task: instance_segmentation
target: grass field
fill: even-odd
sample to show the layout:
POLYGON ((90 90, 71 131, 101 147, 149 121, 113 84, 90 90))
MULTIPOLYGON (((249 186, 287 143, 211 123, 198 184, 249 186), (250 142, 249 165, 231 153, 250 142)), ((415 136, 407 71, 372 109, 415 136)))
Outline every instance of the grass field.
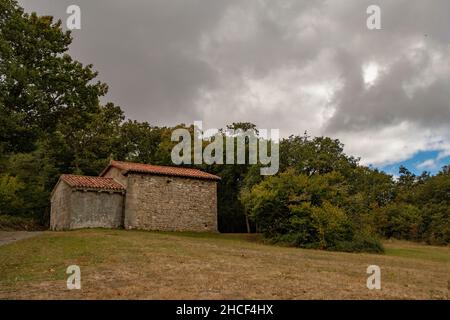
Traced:
POLYGON ((339 253, 264 245, 255 235, 219 234, 164 233, 116 230, 81 230, 66 232, 45 232, 37 237, 20 241, 0 247, 0 299, 7 299, 246 299, 449 299, 450 273, 450 248, 427 246, 405 242, 385 242, 386 251, 385 255, 339 253), (73 264, 81 266, 81 290, 68 290, 66 286, 66 268, 73 264), (381 269, 381 290, 368 290, 366 286, 366 270, 369 265, 378 265, 381 269))

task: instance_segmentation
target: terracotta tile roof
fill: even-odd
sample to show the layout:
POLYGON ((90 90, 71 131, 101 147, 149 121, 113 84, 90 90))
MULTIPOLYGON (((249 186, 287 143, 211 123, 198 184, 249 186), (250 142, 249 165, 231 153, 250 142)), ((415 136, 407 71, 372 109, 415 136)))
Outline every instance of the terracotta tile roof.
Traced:
POLYGON ((140 173, 147 173, 159 175, 175 176, 191 178, 213 180, 220 180, 221 178, 217 176, 197 169, 189 168, 167 166, 163 166, 144 164, 139 163, 125 162, 112 160, 107 168, 103 171, 101 175, 102 175, 112 166, 125 171, 125 173, 131 172, 140 173))
POLYGON ((112 178, 97 177, 87 176, 83 176, 68 174, 61 175, 61 179, 71 186, 74 187, 94 189, 108 190, 117 191, 125 191, 125 187, 123 186, 112 178))

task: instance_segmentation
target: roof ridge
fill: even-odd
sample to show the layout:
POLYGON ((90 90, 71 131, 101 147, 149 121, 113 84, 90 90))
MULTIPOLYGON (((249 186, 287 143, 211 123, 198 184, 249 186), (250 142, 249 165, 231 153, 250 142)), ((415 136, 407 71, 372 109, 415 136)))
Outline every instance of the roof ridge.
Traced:
POLYGON ((161 175, 176 176, 199 179, 216 180, 221 180, 221 178, 216 175, 203 171, 197 168, 184 167, 178 166, 174 166, 160 165, 140 163, 114 160, 110 160, 109 165, 104 169, 100 175, 101 176, 106 173, 111 166, 112 166, 125 171, 125 174, 129 172, 134 172, 147 173, 161 175))
POLYGON ((122 161, 118 161, 114 160, 114 162, 119 163, 133 165, 139 165, 156 167, 169 168, 174 168, 182 170, 192 170, 199 171, 207 173, 207 172, 197 168, 186 167, 178 166, 172 165, 174 166, 164 165, 152 164, 142 163, 132 162, 122 161))
POLYGON ((94 176, 90 175, 86 175, 70 174, 61 174, 61 176, 72 176, 77 177, 94 178, 107 179, 111 179, 115 181, 117 181, 113 179, 115 178, 110 177, 94 176))

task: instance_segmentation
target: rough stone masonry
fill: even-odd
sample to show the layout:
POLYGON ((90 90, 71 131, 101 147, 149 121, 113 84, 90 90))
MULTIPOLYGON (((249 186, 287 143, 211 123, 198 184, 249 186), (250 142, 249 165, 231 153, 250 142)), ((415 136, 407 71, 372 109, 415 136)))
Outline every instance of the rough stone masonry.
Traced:
POLYGON ((216 176, 196 169, 162 166, 116 161, 112 161, 98 177, 93 177, 73 175, 62 175, 52 193, 51 200, 51 213, 50 226, 52 230, 62 230, 97 227, 110 228, 117 228, 170 231, 204 231, 217 232, 217 182, 221 179, 216 176))

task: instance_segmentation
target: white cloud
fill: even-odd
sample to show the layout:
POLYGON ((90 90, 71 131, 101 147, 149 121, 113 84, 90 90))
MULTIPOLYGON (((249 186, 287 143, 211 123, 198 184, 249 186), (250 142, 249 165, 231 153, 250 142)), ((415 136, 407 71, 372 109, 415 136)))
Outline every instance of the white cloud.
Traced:
POLYGON ((332 64, 333 53, 329 51, 323 51, 314 61, 302 68, 291 66, 286 66, 273 70, 262 78, 250 72, 240 73, 233 73, 226 70, 219 70, 222 74, 223 81, 216 90, 205 90, 201 92, 197 105, 199 111, 202 115, 202 119, 211 126, 222 127, 226 118, 228 122, 239 121, 246 121, 255 122, 259 127, 270 129, 274 128, 279 129, 284 136, 302 133, 306 130, 315 135, 321 135, 323 127, 333 115, 335 110, 333 103, 335 92, 341 88, 341 81, 336 69, 332 64))
POLYGON ((436 169, 438 165, 438 164, 435 159, 428 159, 422 162, 417 165, 416 166, 417 169, 436 169))
POLYGON ((441 130, 437 131, 421 128, 412 123, 405 122, 395 125, 381 128, 378 130, 370 129, 360 132, 343 132, 336 134, 345 145, 346 152, 353 155, 361 157, 361 162, 366 165, 383 166, 392 164, 412 158, 418 152, 423 151, 444 150, 447 146, 443 141, 450 141, 450 130, 441 130))
POLYGON ((442 151, 438 154, 437 160, 441 160, 445 158, 450 156, 450 143, 446 143, 448 144, 444 144, 442 151))
POLYGON ((370 87, 375 84, 375 82, 379 75, 379 67, 376 63, 372 62, 371 63, 364 65, 363 66, 362 70, 364 83, 366 84, 366 87, 370 87))

